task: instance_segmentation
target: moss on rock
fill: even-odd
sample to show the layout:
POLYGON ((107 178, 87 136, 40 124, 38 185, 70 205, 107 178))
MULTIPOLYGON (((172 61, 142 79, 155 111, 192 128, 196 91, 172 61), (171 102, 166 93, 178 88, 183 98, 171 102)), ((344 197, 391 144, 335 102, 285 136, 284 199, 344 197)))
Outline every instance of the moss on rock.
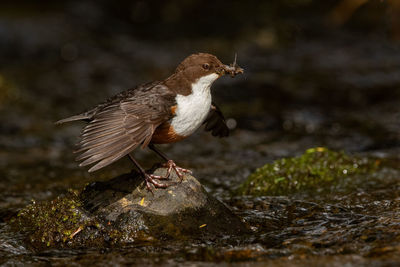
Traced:
POLYGON ((364 158, 359 158, 347 155, 343 152, 337 152, 321 147, 308 149, 302 156, 290 158, 284 158, 265 165, 254 172, 248 178, 238 189, 238 194, 243 195, 285 195, 302 191, 309 191, 313 192, 322 191, 330 189, 332 185, 336 185, 345 179, 358 174, 368 173, 376 170, 378 166, 377 161, 364 158))
POLYGON ((10 222, 11 226, 15 229, 22 232, 27 233, 27 240, 34 248, 57 247, 61 247, 68 246, 69 241, 70 241, 83 230, 87 230, 88 226, 99 229, 100 225, 97 221, 86 216, 80 207, 81 203, 77 197, 76 192, 71 191, 64 196, 60 196, 53 200, 49 201, 45 201, 38 203, 34 202, 23 209, 10 222))

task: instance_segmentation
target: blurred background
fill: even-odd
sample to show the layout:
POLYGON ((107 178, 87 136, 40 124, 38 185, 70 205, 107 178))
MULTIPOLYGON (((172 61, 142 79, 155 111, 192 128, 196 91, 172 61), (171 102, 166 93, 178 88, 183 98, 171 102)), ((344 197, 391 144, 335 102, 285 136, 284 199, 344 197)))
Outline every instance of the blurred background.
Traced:
MULTIPOLYGON (((0 9, 0 197, 4 210, 25 205, 32 199, 45 199, 53 197, 71 187, 79 188, 89 181, 107 179, 130 170, 133 166, 125 159, 91 176, 74 161, 74 146, 83 124, 77 123, 55 127, 54 121, 83 111, 119 92, 141 83, 165 78, 171 74, 182 59, 194 52, 206 52, 215 54, 226 64, 231 63, 237 52, 239 65, 245 69, 245 74, 232 79, 228 77, 218 80, 213 87, 214 98, 228 119, 233 130, 230 139, 217 139, 202 131, 180 143, 162 148, 182 166, 192 168, 199 179, 216 194, 222 194, 238 185, 256 168, 277 158, 297 155, 309 147, 326 146, 333 149, 374 154, 386 157, 399 157, 400 136, 400 0, 326 0, 218 1, 89 1, 11 1, 3 0, 0 9)), ((159 160, 155 155, 140 151, 135 154, 147 168, 159 160)))
MULTIPOLYGON (((130 171, 133 165, 125 158, 89 176, 86 168, 79 168, 73 151, 83 124, 78 122, 60 126, 53 125, 55 121, 84 111, 121 91, 145 82, 167 78, 185 57, 196 52, 213 53, 226 64, 232 63, 236 52, 239 65, 245 69, 244 75, 219 79, 212 87, 213 98, 227 118, 232 131, 230 138, 218 139, 199 129, 194 136, 176 144, 159 147, 181 166, 191 169, 207 190, 230 205, 255 227, 263 230, 248 238, 244 252, 271 249, 272 259, 308 251, 310 255, 342 255, 348 253, 359 255, 376 255, 370 242, 386 238, 394 242, 388 249, 382 245, 382 256, 389 251, 398 256, 398 225, 399 193, 398 172, 375 181, 370 177, 355 183, 355 189, 344 195, 334 188, 331 200, 319 197, 318 206, 316 194, 308 198, 296 196, 263 198, 231 197, 231 193, 257 168, 276 159, 298 155, 311 147, 322 146, 355 154, 393 159, 396 165, 400 157, 400 0, 323 0, 217 1, 130 1, 126 0, 34 1, 16 1, 2 0, 0 4, 0 264, 29 265, 34 262, 67 264, 81 260, 82 265, 104 262, 134 262, 152 251, 158 261, 162 252, 182 263, 186 249, 194 256, 188 259, 213 260, 205 249, 213 243, 200 243, 198 251, 195 243, 178 244, 175 250, 167 244, 123 252, 130 257, 121 257, 121 250, 115 253, 63 251, 31 254, 19 235, 9 231, 5 222, 21 208, 34 201, 53 199, 70 188, 79 189, 89 182, 108 179, 130 171), (311 236, 317 239, 322 232, 328 235, 326 243, 307 238, 311 236), (341 240, 357 240, 355 249, 341 240), (369 222, 378 217, 383 219, 373 227, 369 222), (304 223, 310 229, 293 228, 304 223), (321 249, 310 246, 314 242, 321 244, 321 249), (335 251, 330 244, 339 244, 335 251), (276 244, 283 245, 274 251, 276 244)), ((154 153, 137 150, 134 156, 147 168, 160 161, 154 153)), ((237 249, 235 245, 222 243, 222 247, 237 249)))

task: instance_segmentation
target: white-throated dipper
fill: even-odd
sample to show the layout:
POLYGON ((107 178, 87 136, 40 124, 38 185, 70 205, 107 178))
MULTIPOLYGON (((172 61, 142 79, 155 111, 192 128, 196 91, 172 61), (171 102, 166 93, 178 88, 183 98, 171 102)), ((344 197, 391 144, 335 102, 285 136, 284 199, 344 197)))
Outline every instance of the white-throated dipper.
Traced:
POLYGON ((139 170, 146 182, 147 189, 151 190, 150 184, 164 188, 169 185, 156 180, 167 179, 173 168, 181 180, 184 172, 191 172, 179 167, 153 145, 177 142, 189 136, 204 123, 206 131, 211 131, 214 136, 224 137, 228 135, 229 131, 222 113, 212 101, 210 89, 212 83, 224 74, 229 74, 233 77, 244 71, 236 63, 236 56, 234 63, 228 66, 223 64, 216 56, 205 53, 191 54, 180 63, 173 74, 163 81, 157 81, 141 85, 122 92, 84 113, 61 120, 55 123, 60 124, 67 122, 81 120, 89 122, 83 129, 76 153, 81 153, 76 159, 81 162, 79 166, 85 166, 93 164, 89 172, 98 170, 110 164, 127 155, 139 170), (169 169, 165 177, 147 174, 130 153, 139 146, 149 148, 166 160, 165 166, 169 169))

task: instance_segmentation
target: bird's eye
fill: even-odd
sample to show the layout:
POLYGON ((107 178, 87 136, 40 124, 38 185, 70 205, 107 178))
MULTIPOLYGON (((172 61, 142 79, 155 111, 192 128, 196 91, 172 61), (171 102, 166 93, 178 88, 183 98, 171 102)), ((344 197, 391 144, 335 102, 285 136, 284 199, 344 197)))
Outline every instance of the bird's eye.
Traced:
POLYGON ((203 69, 208 70, 210 67, 210 65, 206 63, 202 65, 203 69))

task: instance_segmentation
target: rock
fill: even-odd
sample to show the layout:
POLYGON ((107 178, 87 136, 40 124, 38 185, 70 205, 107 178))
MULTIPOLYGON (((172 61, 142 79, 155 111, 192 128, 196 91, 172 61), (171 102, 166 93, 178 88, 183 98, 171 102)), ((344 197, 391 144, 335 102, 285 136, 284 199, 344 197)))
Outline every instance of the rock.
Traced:
MULTIPOLYGON (((143 178, 136 172, 125 174, 104 182, 94 182, 85 187, 82 192, 70 192, 53 200, 40 203, 34 203, 21 210, 18 215, 9 222, 15 231, 26 233, 26 241, 36 249, 68 247, 72 248, 85 247, 101 247, 113 245, 124 245, 134 242, 179 239, 217 239, 223 236, 234 236, 249 232, 247 225, 222 203, 210 195, 193 176, 185 175, 181 183, 175 172, 171 173, 170 180, 164 181, 172 185, 165 189, 154 189, 150 193, 146 188, 143 178)), ((166 168, 155 169, 154 175, 162 175, 166 173, 166 168)))
MULTIPOLYGON (((88 185, 80 195, 84 208, 103 221, 114 225, 118 229, 128 235, 143 231, 149 236, 159 239, 166 238, 198 237, 213 238, 224 235, 236 235, 247 231, 245 224, 222 203, 207 193, 200 183, 192 175, 186 175, 181 183, 173 170, 169 181, 172 185, 165 189, 154 189, 152 193, 146 189, 143 179, 138 173, 120 176, 105 182, 98 182, 88 185)), ((166 168, 160 168, 155 170, 154 175, 166 175, 166 168)))
POLYGON ((241 185, 237 191, 237 195, 252 195, 256 196, 275 195, 287 195, 301 192, 305 192, 325 194, 337 189, 338 185, 345 188, 346 184, 345 181, 353 179, 358 175, 371 174, 378 170, 377 160, 373 159, 348 155, 343 152, 335 152, 323 147, 309 148, 303 155, 297 157, 280 159, 264 165, 249 176, 245 182, 241 185))

